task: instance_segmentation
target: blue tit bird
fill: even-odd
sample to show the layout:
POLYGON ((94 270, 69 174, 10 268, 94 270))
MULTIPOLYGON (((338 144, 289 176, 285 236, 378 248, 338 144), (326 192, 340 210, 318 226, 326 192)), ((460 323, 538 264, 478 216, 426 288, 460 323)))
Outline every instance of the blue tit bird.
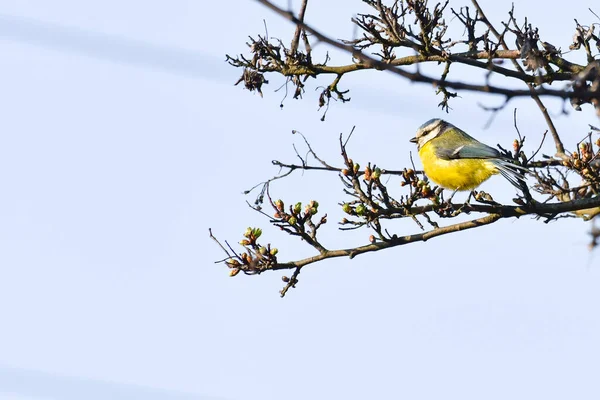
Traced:
POLYGON ((516 187, 522 190, 524 186, 524 173, 529 171, 525 168, 515 164, 513 160, 503 155, 497 150, 478 141, 460 129, 441 119, 431 119, 418 128, 416 136, 409 141, 417 144, 419 155, 426 175, 438 185, 455 192, 473 190, 493 175, 500 174, 516 187))

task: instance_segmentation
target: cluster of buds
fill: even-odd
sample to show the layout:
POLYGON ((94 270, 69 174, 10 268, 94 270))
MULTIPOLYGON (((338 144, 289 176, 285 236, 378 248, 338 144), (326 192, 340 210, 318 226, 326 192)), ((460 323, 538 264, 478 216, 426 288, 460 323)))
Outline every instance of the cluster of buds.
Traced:
POLYGON ((377 181, 380 179, 381 175, 382 172, 380 168, 376 167, 372 170, 370 166, 367 166, 364 171, 364 180, 368 182, 369 181, 377 181))
MULTIPOLYGON (((593 144, 588 141, 579 143, 577 151, 572 152, 569 158, 565 159, 562 163, 564 166, 577 172, 583 180, 583 184, 581 188, 579 188, 576 194, 576 197, 584 197, 591 191, 596 193, 598 189, 600 165, 600 161, 598 158, 600 155, 600 151, 595 152, 593 144), (594 185, 591 187, 587 184, 594 185)), ((594 143, 600 148, 600 138, 594 143)))
POLYGON ((230 269, 229 275, 232 277, 237 275, 241 270, 248 274, 255 274, 261 272, 277 262, 277 257, 278 249, 273 247, 269 244, 265 246, 260 245, 257 241, 262 234, 261 228, 254 228, 248 227, 243 234, 244 238, 238 243, 245 247, 246 251, 237 256, 233 256, 224 261, 230 269))
MULTIPOLYGON (((343 203, 342 206, 342 210, 347 214, 354 216, 364 216, 368 215, 369 211, 367 207, 367 206, 362 203, 357 204, 359 205, 353 206, 352 204, 348 203, 343 203)), ((342 223, 348 222, 347 221, 347 220, 343 220, 342 223)))
MULTIPOLYGON (((597 175, 597 167, 593 166, 594 163, 591 163, 595 157, 593 146, 587 142, 583 142, 579 144, 578 151, 573 152, 570 158, 563 161, 563 165, 576 170, 585 178, 590 179, 597 175)), ((598 139, 595 144, 600 147, 600 139, 598 139)))
POLYGON ((412 169, 404 169, 401 176, 403 180, 400 183, 401 186, 405 186, 409 185, 415 188, 416 194, 419 198, 426 198, 430 200, 435 204, 439 204, 440 200, 438 193, 432 189, 429 182, 419 178, 415 171, 412 169))
MULTIPOLYGON (((598 167, 595 163, 591 162, 594 158, 594 154, 592 145, 583 141, 579 146, 579 150, 581 155, 580 159, 583 164, 583 168, 580 169, 581 174, 585 179, 592 180, 597 180, 598 174, 598 167)), ((596 140, 596 145, 600 147, 600 139, 596 140)))
MULTIPOLYGON (((302 224, 318 213, 319 203, 315 200, 311 200, 304 208, 304 212, 302 212, 302 203, 298 202, 288 208, 288 212, 286 212, 284 203, 280 198, 273 203, 275 209, 274 218, 287 223, 291 226, 296 227, 302 224)), ((326 217, 324 216, 319 223, 326 223, 326 217)))
POLYGON ((360 168, 360 164, 356 163, 354 163, 352 159, 348 159, 347 166, 347 168, 341 170, 342 175, 347 176, 353 176, 357 174, 359 172, 360 168))
MULTIPOLYGON (((319 204, 317 201, 313 200, 311 200, 306 206, 304 211, 305 215, 316 215, 318 212, 318 208, 319 204)), ((301 208, 301 203, 297 203, 298 206, 299 204, 301 208)))
POLYGON ((417 187, 419 180, 414 170, 412 169, 407 169, 405 168, 402 173, 403 182, 402 180, 399 185, 404 186, 409 185, 415 187, 417 187))
MULTIPOLYGON (((581 160, 585 163, 590 162, 593 157, 593 150, 592 146, 588 143, 587 142, 584 142, 580 143, 579 148, 581 155, 581 160)), ((599 140, 596 142, 600 142, 600 138, 599 140)))
POLYGON ((440 204, 440 195, 439 197, 440 190, 433 190, 431 187, 429 182, 424 180, 419 179, 414 186, 415 186, 417 190, 417 194, 422 198, 426 198, 433 202, 433 204, 438 205, 440 204))
POLYGON ((257 240, 262 234, 262 230, 259 228, 254 228, 248 227, 245 231, 243 235, 245 239, 242 240, 238 243, 243 246, 251 246, 255 245, 257 240))
MULTIPOLYGON (((377 215, 378 211, 375 207, 369 207, 363 203, 358 202, 355 206, 351 203, 342 203, 342 209, 345 213, 353 216, 368 217, 373 217, 377 215)), ((345 217, 342 221, 342 224, 349 222, 345 217)), ((357 203, 357 202, 353 202, 353 203, 357 203)))
POLYGON ((419 180, 416 185, 422 197, 426 198, 430 196, 433 192, 428 182, 423 180, 419 180))

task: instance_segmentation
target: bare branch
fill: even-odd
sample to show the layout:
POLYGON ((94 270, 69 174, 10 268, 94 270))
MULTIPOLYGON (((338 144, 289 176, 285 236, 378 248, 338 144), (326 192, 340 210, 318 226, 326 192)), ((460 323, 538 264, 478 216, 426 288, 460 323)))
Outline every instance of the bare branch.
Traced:
MULTIPOLYGON (((543 87, 530 88, 530 90, 516 90, 487 84, 483 85, 476 85, 455 81, 443 80, 424 75, 419 72, 409 72, 397 67, 399 65, 408 65, 423 62, 422 56, 429 61, 455 61, 466 62, 459 56, 427 54, 406 57, 394 62, 383 62, 365 54, 360 50, 350 45, 344 44, 330 38, 303 22, 291 12, 283 9, 266 0, 255 0, 302 28, 320 41, 351 54, 359 63, 336 67, 330 67, 323 65, 282 65, 275 69, 265 69, 261 71, 277 71, 287 76, 294 75, 316 75, 322 73, 333 73, 337 75, 361 69, 371 69, 386 70, 415 82, 429 83, 436 87, 440 86, 455 89, 503 95, 509 98, 528 96, 550 96, 565 99, 576 98, 583 101, 589 101, 600 98, 600 91, 583 91, 577 94, 570 90, 556 90, 543 87)), ((561 70, 573 73, 581 72, 584 67, 571 63, 554 54, 547 55, 549 61, 560 66, 561 70)), ((509 76, 523 78, 524 72, 521 70, 516 73, 496 68, 509 76)), ((236 63, 234 59, 227 57, 232 65, 243 66, 243 63, 236 63)), ((553 80, 568 79, 568 75, 558 75, 553 80)), ((488 58, 485 53, 477 53, 476 58, 488 58)), ((506 58, 516 59, 516 55, 513 50, 509 58, 505 53, 506 58)), ((535 84, 535 78, 524 78, 527 82, 532 79, 535 84)), ((503 53, 493 52, 494 57, 503 53)), ((482 65, 481 68, 490 68, 486 65, 482 65)), ((472 65, 472 61, 467 61, 472 65)), ((549 79, 549 77, 540 79, 549 79)))

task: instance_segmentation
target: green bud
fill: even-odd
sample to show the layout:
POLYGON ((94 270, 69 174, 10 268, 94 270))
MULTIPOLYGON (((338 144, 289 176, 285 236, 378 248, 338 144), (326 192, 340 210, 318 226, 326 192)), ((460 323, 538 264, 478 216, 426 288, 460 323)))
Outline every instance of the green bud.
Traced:
POLYGON ((362 216, 366 214, 367 209, 363 204, 359 204, 356 208, 355 210, 357 215, 362 216))
POLYGON ((256 239, 260 237, 262 233, 262 230, 259 228, 254 228, 252 231, 252 236, 256 239))
POLYGON ((230 259, 226 261, 227 266, 231 268, 233 268, 241 265, 238 260, 234 259, 230 259))
POLYGON ((375 169, 371 175, 373 179, 379 179, 381 175, 381 169, 379 168, 375 168, 375 169))
POLYGON ((346 213, 348 214, 352 214, 352 208, 349 203, 344 203, 342 206, 342 210, 346 213))
POLYGON ((245 231, 243 235, 244 237, 249 238, 251 236, 252 232, 252 228, 250 227, 248 227, 245 231))
POLYGON ((279 199, 275 201, 275 205, 276 207, 279 211, 283 211, 284 207, 284 202, 280 199, 279 199))
POLYGON ((277 248, 273 248, 270 250, 270 254, 273 256, 274 256, 278 253, 278 249, 277 248))
POLYGON ((297 222, 297 221, 296 217, 293 216, 288 219, 288 223, 291 225, 295 225, 297 222))
POLYGON ((293 211, 295 214, 299 214, 301 212, 302 208, 302 204, 301 202, 297 202, 294 206, 293 211))

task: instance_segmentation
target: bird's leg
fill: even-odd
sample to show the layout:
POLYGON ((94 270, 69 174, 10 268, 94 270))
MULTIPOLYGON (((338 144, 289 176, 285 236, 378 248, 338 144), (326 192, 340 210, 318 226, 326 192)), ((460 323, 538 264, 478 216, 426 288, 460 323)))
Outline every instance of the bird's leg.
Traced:
MULTIPOLYGON (((471 205, 470 203, 471 197, 475 195, 474 191, 471 191, 468 197, 464 203, 456 210, 452 213, 452 216, 456 216, 463 212, 469 214, 471 210, 471 205)), ((458 191, 457 189, 453 194, 452 196, 458 191)))
POLYGON ((451 204, 452 199, 454 196, 458 191, 458 189, 454 190, 453 192, 447 201, 448 204, 451 204))
POLYGON ((445 202, 447 206, 447 212, 449 212, 449 216, 453 217, 458 215, 463 212, 470 213, 471 209, 470 203, 469 202, 473 193, 473 192, 470 193, 466 201, 461 206, 456 209, 455 209, 453 204, 451 203, 452 199, 454 196, 460 189, 455 189, 457 190, 454 190, 449 199, 445 202))
POLYGON ((474 190, 472 190, 469 194, 467 199, 465 203, 463 204, 465 205, 470 204, 470 201, 472 197, 475 197, 476 199, 477 192, 474 190))

